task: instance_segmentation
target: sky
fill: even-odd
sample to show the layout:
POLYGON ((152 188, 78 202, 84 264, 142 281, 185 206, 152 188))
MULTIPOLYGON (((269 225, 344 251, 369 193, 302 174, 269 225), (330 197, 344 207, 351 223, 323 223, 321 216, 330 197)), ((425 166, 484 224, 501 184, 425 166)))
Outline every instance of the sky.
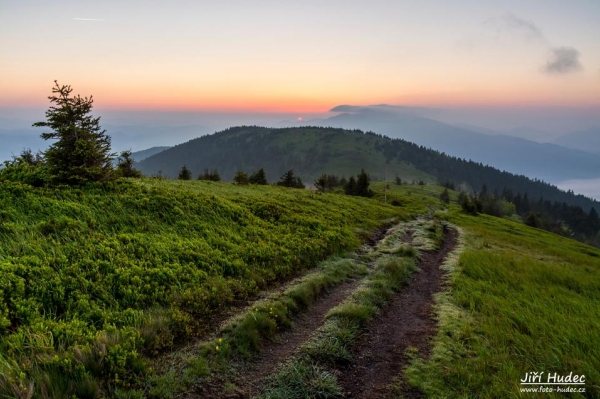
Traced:
POLYGON ((449 107, 517 108, 538 107, 598 111, 600 101, 600 0, 511 0, 501 1, 457 0, 385 1, 325 0, 283 1, 249 0, 157 1, 66 1, 0 0, 0 111, 47 107, 47 98, 55 80, 73 86, 75 93, 94 96, 96 109, 118 111, 154 110, 164 112, 243 112, 307 114, 322 113, 339 104, 392 104, 449 107))

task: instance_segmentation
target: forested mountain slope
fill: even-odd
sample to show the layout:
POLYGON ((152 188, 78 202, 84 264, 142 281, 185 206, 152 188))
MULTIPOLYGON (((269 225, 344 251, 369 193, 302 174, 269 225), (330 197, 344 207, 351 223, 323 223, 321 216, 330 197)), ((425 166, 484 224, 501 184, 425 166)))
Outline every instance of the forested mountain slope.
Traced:
POLYGON ((163 151, 140 162, 137 166, 147 175, 160 174, 174 178, 185 163, 195 176, 207 169, 218 169, 223 180, 231 180, 238 169, 252 172, 263 167, 270 182, 276 182, 282 174, 291 169, 309 184, 323 172, 343 176, 355 175, 362 167, 375 179, 383 180, 387 171, 390 182, 397 175, 404 180, 436 180, 441 183, 452 182, 470 191, 479 191, 485 183, 491 192, 508 189, 515 193, 527 194, 530 201, 542 201, 563 202, 588 210, 592 207, 600 208, 598 202, 582 196, 562 191, 555 187, 540 181, 502 171, 486 165, 453 157, 400 139, 393 139, 380 135, 354 130, 314 127, 282 128, 278 129, 250 126, 241 126, 198 138, 163 151))

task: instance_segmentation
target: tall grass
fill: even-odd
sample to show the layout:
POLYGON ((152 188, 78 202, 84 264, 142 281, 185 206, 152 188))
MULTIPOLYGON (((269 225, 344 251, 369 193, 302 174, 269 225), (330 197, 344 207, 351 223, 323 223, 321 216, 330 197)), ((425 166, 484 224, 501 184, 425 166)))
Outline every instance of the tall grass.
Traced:
MULTIPOLYGON (((597 316, 600 305, 600 251, 580 243, 512 222, 483 215, 472 217, 453 211, 446 216, 453 222, 463 227, 468 235, 464 250, 455 264, 456 270, 452 273, 450 289, 438 297, 439 331, 431 358, 427 361, 416 359, 407 372, 410 383, 424 391, 430 397, 467 398, 501 398, 530 397, 531 393, 521 392, 520 379, 528 372, 539 372, 565 374, 582 374, 586 376, 585 393, 572 393, 570 397, 600 397, 600 322, 597 316)), ((548 393, 546 397, 562 397, 557 393, 548 393)))
MULTIPOLYGON (((11 366, 1 365, 0 396, 14 396, 13 383, 28 396, 31 382, 36 393, 63 390, 63 375, 75 381, 93 379, 99 382, 98 395, 129 385, 147 372, 144 358, 155 356, 206 330, 208 323, 236 301, 246 299, 279 281, 286 281, 331 255, 356 248, 363 237, 385 220, 396 217, 404 218, 421 209, 418 203, 400 209, 369 200, 274 187, 243 187, 225 183, 199 182, 176 182, 152 179, 117 182, 109 186, 91 185, 81 188, 37 188, 13 182, 0 183, 0 354, 11 366), (103 348, 98 356, 95 351, 99 346, 103 348)), ((67 384, 66 391, 73 395, 78 388, 67 384)))

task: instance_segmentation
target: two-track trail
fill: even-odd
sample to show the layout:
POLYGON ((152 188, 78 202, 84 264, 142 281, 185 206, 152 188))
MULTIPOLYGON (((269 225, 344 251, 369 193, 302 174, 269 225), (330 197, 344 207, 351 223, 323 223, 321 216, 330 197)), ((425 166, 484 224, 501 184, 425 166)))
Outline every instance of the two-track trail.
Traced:
MULTIPOLYGON (((393 397, 389 387, 395 377, 399 377, 408 360, 406 350, 417 350, 422 356, 427 356, 430 350, 430 342, 435 332, 436 324, 432 311, 434 296, 441 288, 443 272, 440 268, 446 257, 456 247, 458 234, 455 229, 447 229, 445 239, 441 249, 434 251, 422 251, 418 265, 421 271, 414 275, 410 284, 397 294, 390 303, 370 324, 368 331, 355 348, 356 354, 352 363, 341 371, 338 380, 344 391, 346 397, 375 399, 393 397)), ((402 393, 404 398, 418 398, 424 396, 419 392, 411 389, 402 384, 402 393)))
MULTIPOLYGON (((440 268, 447 254, 453 250, 457 242, 457 230, 444 228, 446 236, 439 250, 421 250, 417 264, 420 271, 414 274, 409 284, 397 293, 379 315, 369 323, 368 328, 353 349, 354 356, 349 364, 340 364, 335 372, 345 397, 357 398, 382 398, 390 396, 388 387, 395 377, 399 376, 407 361, 405 354, 407 349, 416 348, 420 354, 427 355, 429 351, 430 339, 435 331, 436 322, 432 314, 433 295, 440 290, 443 272, 440 268)), ((260 393, 270 375, 281 365, 298 354, 299 350, 323 325, 329 311, 349 298, 367 276, 361 279, 353 279, 339 284, 330 289, 294 320, 292 328, 279 334, 274 340, 265 342, 261 353, 249 361, 235 363, 225 375, 214 375, 209 382, 186 394, 187 398, 251 398, 260 393)), ((363 255, 380 247, 389 238, 411 245, 413 240, 414 225, 403 225, 403 234, 399 235, 397 227, 381 229, 371 236, 358 255, 363 255)), ((420 397, 418 393, 403 386, 403 394, 407 397, 420 397)), ((370 271, 374 264, 368 264, 370 271)))
MULTIPOLYGON (((273 372, 276 367, 292 355, 322 325, 328 311, 341 303, 353 292, 360 283, 362 279, 354 279, 342 283, 330 289, 303 313, 294 320, 292 328, 279 334, 276 340, 265 342, 261 354, 246 365, 239 365, 236 376, 229 381, 236 387, 232 392, 224 392, 222 380, 217 379, 211 383, 204 386, 189 397, 216 398, 250 398, 259 392, 262 387, 264 379, 273 372)), ((389 226, 380 229, 373 233, 368 239, 360 252, 373 249, 385 237, 389 230, 389 226)))

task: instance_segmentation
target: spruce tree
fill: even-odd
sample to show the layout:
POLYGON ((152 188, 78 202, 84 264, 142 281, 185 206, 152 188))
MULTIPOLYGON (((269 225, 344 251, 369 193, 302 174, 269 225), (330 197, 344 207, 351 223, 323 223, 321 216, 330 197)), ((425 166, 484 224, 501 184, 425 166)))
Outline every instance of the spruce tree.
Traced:
POLYGON ((180 180, 191 180, 192 176, 192 175, 191 171, 186 167, 188 166, 184 164, 181 169, 179 173, 178 178, 180 180))
POLYGON ((100 117, 94 118, 91 113, 93 102, 93 97, 71 96, 72 88, 68 85, 60 85, 55 80, 55 86, 52 90, 53 95, 48 97, 52 105, 46 112, 46 121, 34 123, 34 127, 49 127, 53 131, 40 134, 44 140, 56 140, 44 153, 45 158, 52 181, 56 183, 79 185, 89 182, 108 181, 112 176, 112 166, 111 141, 105 130, 102 130, 99 124, 100 117))
POLYGON ((346 195, 356 195, 356 180, 354 176, 351 176, 347 182, 344 186, 344 191, 346 195))
POLYGON ((327 185, 327 176, 326 174, 322 174, 321 176, 314 181, 314 185, 317 190, 324 193, 327 185))
POLYGON ((252 184, 263 185, 267 185, 268 183, 267 181, 265 172, 263 168, 260 168, 260 169, 249 177, 249 183, 252 184))
POLYGON ((245 185, 249 184, 249 180, 248 175, 247 173, 241 170, 238 170, 235 175, 233 181, 234 179, 234 182, 241 185, 245 185))
POLYGON ((355 195, 365 197, 372 197, 375 193, 369 189, 370 183, 370 178, 368 174, 362 169, 356 180, 355 195))
POLYGON ((280 179, 280 180, 277 184, 277 185, 286 187, 295 188, 305 188, 305 187, 300 178, 301 177, 294 176, 294 174, 293 170, 290 170, 284 174, 280 179))
POLYGON ((213 169, 211 173, 210 174, 210 180, 216 182, 221 181, 221 178, 219 173, 217 169, 213 169))
POLYGON ((198 176, 198 180, 217 181, 221 181, 221 178, 219 173, 217 169, 212 169, 214 170, 210 171, 206 168, 205 170, 204 168, 204 173, 198 176))
POLYGON ((117 175, 121 177, 130 178, 138 178, 142 176, 142 173, 138 170, 134 168, 134 161, 131 157, 132 152, 129 150, 125 150, 127 151, 122 151, 118 159, 117 168, 117 175))

